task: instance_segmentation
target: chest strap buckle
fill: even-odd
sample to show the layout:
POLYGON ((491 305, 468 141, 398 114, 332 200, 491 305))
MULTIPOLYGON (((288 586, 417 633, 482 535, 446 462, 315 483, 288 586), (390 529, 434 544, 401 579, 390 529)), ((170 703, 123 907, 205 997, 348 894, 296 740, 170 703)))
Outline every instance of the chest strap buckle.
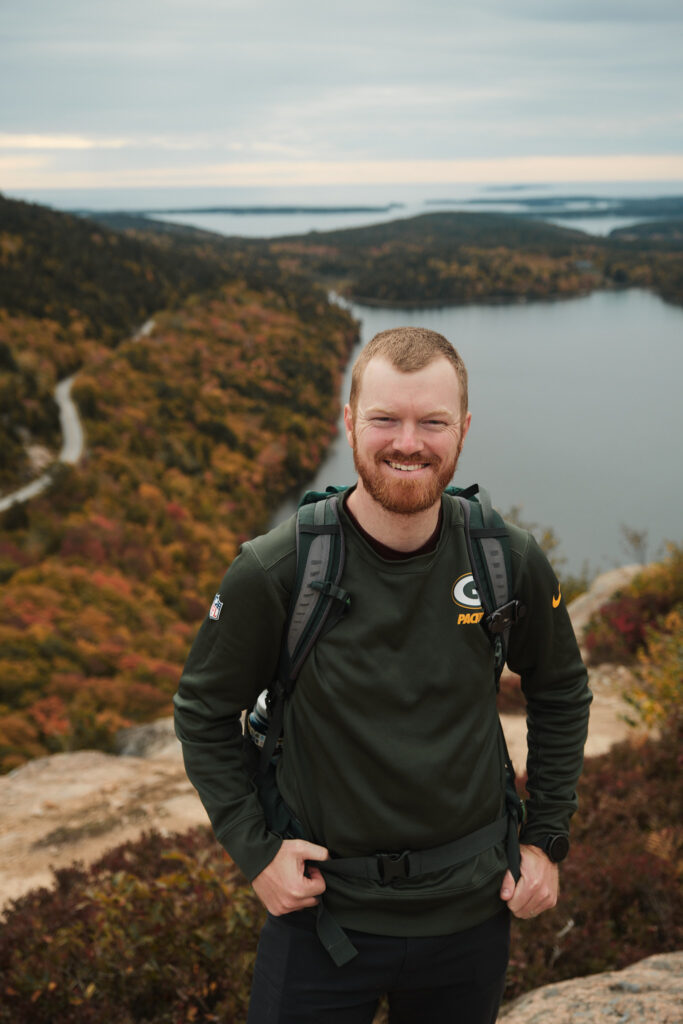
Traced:
POLYGON ((385 885, 396 879, 404 879, 410 877, 410 865, 408 857, 410 851, 406 850, 401 853, 377 853, 376 856, 380 884, 385 885))

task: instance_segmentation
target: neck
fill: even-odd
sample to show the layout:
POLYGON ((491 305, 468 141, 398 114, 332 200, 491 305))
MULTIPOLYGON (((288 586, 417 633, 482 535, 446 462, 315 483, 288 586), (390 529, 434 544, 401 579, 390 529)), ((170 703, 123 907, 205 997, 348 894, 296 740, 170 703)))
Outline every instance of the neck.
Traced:
POLYGON ((378 503, 364 488, 361 479, 347 499, 347 506, 362 528, 372 537, 383 544, 397 551, 412 552, 423 546, 433 534, 437 526, 441 502, 439 498, 435 504, 422 512, 406 514, 390 512, 378 503))

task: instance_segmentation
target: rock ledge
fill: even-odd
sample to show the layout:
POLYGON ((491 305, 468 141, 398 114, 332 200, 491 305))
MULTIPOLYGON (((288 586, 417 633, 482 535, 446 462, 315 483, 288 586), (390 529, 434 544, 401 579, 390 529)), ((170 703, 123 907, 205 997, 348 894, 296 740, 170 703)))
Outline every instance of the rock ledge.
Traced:
POLYGON ((601 1024, 608 1021, 617 1024, 683 1024, 683 951, 652 956, 621 970, 566 981, 542 987, 520 997, 500 1012, 499 1021, 509 1024, 601 1024))

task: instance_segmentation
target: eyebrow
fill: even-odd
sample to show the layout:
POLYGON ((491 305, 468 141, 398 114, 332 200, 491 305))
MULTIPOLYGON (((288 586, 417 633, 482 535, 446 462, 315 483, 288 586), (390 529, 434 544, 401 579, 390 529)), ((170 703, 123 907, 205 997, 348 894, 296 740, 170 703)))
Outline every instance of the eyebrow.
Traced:
MULTIPOLYGON (((381 415, 396 418, 397 414, 395 410, 391 410, 381 406, 370 406, 362 412, 365 416, 374 415, 381 415)), ((420 415, 419 419, 450 418, 452 414, 450 410, 445 409, 434 409, 420 415)))

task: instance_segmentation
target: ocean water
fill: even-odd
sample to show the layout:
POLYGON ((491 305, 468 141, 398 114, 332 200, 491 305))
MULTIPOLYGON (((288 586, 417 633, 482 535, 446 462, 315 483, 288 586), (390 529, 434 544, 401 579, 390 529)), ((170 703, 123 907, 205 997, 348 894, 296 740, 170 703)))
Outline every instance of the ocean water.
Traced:
POLYGON ((528 213, 523 201, 527 199, 546 199, 549 205, 542 218, 599 236, 644 219, 637 217, 614 217, 607 206, 598 216, 562 217, 563 213, 581 214, 594 205, 585 199, 635 198, 683 195, 683 182, 639 182, 540 184, 500 186, 478 185, 357 186, 202 188, 161 188, 29 190, 13 196, 48 205, 60 210, 93 211, 175 211, 154 213, 158 219, 197 227, 229 236, 254 237, 271 237, 362 226, 439 210, 457 210, 528 213), (196 212, 219 206, 263 208, 259 213, 196 212), (271 210, 280 206, 299 207, 298 212, 282 213, 271 210), (351 206, 389 208, 352 211, 334 208, 351 206), (330 207, 326 212, 312 212, 304 207, 330 207), (559 207, 556 203, 558 197, 567 197, 567 202, 559 207))

